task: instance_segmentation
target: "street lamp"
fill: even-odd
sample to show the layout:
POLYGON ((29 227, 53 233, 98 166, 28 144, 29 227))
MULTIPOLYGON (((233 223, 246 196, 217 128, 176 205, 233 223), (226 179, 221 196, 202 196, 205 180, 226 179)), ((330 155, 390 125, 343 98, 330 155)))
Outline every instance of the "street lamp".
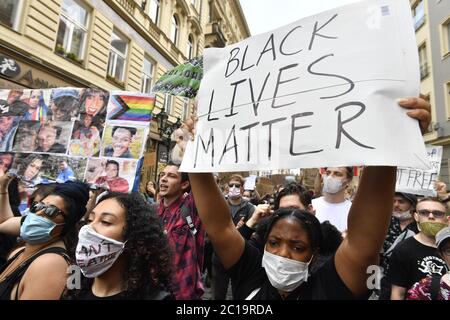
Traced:
POLYGON ((163 143, 166 147, 167 151, 166 161, 168 162, 169 160, 169 153, 171 138, 171 136, 173 132, 174 131, 181 126, 181 120, 178 116, 176 123, 175 124, 171 124, 168 120, 169 119, 169 115, 164 111, 166 110, 161 110, 161 112, 154 117, 156 118, 158 125, 158 129, 161 139, 163 143))

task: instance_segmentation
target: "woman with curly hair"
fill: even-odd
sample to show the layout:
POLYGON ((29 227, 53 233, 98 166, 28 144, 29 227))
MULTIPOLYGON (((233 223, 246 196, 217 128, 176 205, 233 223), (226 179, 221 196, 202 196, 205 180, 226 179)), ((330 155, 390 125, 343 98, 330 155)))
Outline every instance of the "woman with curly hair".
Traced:
POLYGON ((102 198, 89 215, 87 224, 80 229, 79 240, 76 251, 76 261, 84 276, 81 282, 81 288, 66 291, 64 298, 69 299, 97 300, 106 299, 112 300, 125 299, 152 299, 159 300, 173 298, 170 292, 171 266, 170 250, 167 239, 163 232, 158 219, 154 211, 139 194, 110 193, 102 198))

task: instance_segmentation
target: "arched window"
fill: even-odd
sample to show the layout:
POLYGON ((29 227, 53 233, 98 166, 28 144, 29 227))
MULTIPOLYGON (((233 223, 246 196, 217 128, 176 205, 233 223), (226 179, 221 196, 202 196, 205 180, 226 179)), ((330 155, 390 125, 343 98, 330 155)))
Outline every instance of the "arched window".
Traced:
POLYGON ((170 37, 172 41, 175 45, 177 45, 178 39, 179 29, 179 25, 177 17, 174 14, 172 17, 172 18, 171 37, 170 37))
POLYGON ((188 58, 189 59, 193 58, 194 52, 194 44, 192 36, 193 35, 189 35, 188 38, 187 46, 187 50, 186 54, 188 58))

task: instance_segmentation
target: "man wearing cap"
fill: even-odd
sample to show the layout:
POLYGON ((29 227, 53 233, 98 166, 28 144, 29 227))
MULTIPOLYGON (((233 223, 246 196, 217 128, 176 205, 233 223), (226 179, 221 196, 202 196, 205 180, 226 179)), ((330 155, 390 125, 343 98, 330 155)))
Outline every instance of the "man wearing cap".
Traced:
POLYGON ((416 283, 427 276, 442 275, 447 272, 447 267, 445 261, 440 258, 436 245, 436 234, 442 229, 448 226, 449 218, 446 205, 439 198, 428 197, 420 200, 414 213, 414 218, 418 225, 419 233, 403 241, 394 249, 390 258, 390 264, 387 277, 392 284, 391 291, 391 300, 401 300, 405 299, 407 291, 416 283))
MULTIPOLYGON (((450 273, 447 273, 442 276, 437 275, 433 276, 429 276, 414 284, 412 288, 408 291, 407 300, 450 300, 450 273)), ((440 255, 445 261, 447 265, 447 269, 450 269, 450 227, 445 227, 436 234, 436 244, 440 255)))
POLYGON ((79 110, 79 92, 75 89, 65 89, 59 88, 53 90, 52 96, 50 104, 50 108, 52 113, 51 118, 52 120, 63 121, 71 121, 72 117, 76 117, 79 110))
POLYGON ((391 284, 389 280, 386 276, 389 268, 389 259, 395 247, 402 241, 418 233, 417 224, 414 219, 413 215, 417 201, 417 197, 413 194, 400 192, 396 192, 394 196, 393 211, 388 232, 381 251, 380 258, 380 266, 382 267, 383 277, 381 280, 381 286, 379 296, 379 300, 389 300, 391 295, 391 284))

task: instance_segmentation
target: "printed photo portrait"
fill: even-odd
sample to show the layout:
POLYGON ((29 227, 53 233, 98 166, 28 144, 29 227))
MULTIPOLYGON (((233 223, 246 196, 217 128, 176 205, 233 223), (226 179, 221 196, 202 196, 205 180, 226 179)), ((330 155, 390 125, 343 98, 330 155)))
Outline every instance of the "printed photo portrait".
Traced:
POLYGON ((13 168, 21 178, 27 185, 34 185, 42 183, 48 182, 48 179, 43 175, 45 170, 45 164, 48 163, 48 155, 38 154, 23 154, 17 153, 14 159, 13 168))
POLYGON ((29 121, 20 121, 18 128, 15 135, 12 151, 19 152, 32 152, 36 150, 38 146, 38 134, 41 124, 39 121, 29 121))
POLYGON ((54 153, 65 154, 66 152, 73 125, 72 122, 54 121, 42 122, 39 129, 37 138, 38 142, 37 147, 35 151, 38 152, 54 153))
POLYGON ((0 171, 4 173, 8 171, 12 167, 15 155, 16 154, 10 153, 0 153, 0 171))
POLYGON ((141 155, 143 147, 146 138, 147 128, 139 128, 124 126, 119 126, 107 125, 103 134, 102 155, 104 157, 110 157, 134 159, 138 159, 141 155))
POLYGON ((25 120, 39 121, 43 121, 47 120, 48 109, 51 92, 51 89, 31 89, 27 90, 24 90, 24 96, 22 96, 21 101, 25 102, 28 106, 28 109, 23 118, 25 120))
POLYGON ((155 95, 151 94, 141 94, 119 93, 111 93, 107 109, 107 119, 110 120, 133 121, 140 121, 149 122, 152 117, 152 112, 154 107, 155 101, 155 95))
POLYGON ((57 88, 52 90, 50 101, 49 119, 53 121, 67 121, 76 120, 79 114, 80 110, 80 99, 84 89, 72 88, 57 88))
POLYGON ((83 92, 80 99, 80 111, 82 114, 86 114, 92 117, 96 117, 97 116, 105 119, 106 115, 107 106, 109 98, 109 92, 90 88, 86 88, 83 92))
POLYGON ((13 168, 17 170, 17 174, 21 177, 23 181, 29 185, 34 185, 42 183, 55 183, 53 182, 63 183, 67 181, 83 180, 87 164, 87 158, 77 158, 40 154, 23 154, 17 153, 14 161, 13 168))
POLYGON ((126 193, 130 191, 133 186, 137 167, 137 161, 133 160, 112 159, 104 158, 99 159, 89 159, 85 179, 86 182, 91 184, 106 185, 110 191, 117 192, 122 192, 126 193))
POLYGON ((75 156, 98 156, 100 152, 101 146, 101 137, 103 130, 103 124, 98 116, 93 116, 86 114, 81 114, 80 120, 75 121, 71 139, 69 147, 69 154, 75 156))
POLYGON ((20 122, 20 117, 16 116, 6 116, 0 115, 0 151, 9 151, 13 148, 14 137, 20 122))
POLYGON ((35 120, 42 121, 46 119, 47 107, 51 90, 29 89, 14 89, 10 90, 0 90, 0 115, 19 116, 26 120, 35 120))

